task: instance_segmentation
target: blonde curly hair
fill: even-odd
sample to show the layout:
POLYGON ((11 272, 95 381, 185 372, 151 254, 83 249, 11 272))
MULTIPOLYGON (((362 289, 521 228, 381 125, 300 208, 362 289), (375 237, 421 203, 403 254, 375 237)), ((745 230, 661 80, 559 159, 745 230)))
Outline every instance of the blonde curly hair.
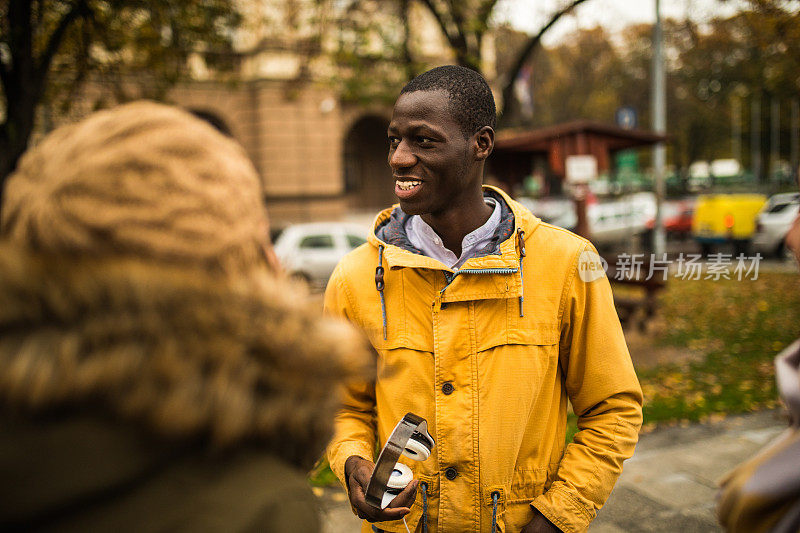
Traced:
POLYGON ((241 146, 203 121, 180 109, 142 100, 96 113, 83 121, 57 129, 23 156, 16 171, 8 179, 0 212, 0 234, 37 250, 66 254, 125 255, 173 263, 201 264, 210 270, 241 271, 265 264, 265 249, 268 245, 268 226, 260 179, 241 146))

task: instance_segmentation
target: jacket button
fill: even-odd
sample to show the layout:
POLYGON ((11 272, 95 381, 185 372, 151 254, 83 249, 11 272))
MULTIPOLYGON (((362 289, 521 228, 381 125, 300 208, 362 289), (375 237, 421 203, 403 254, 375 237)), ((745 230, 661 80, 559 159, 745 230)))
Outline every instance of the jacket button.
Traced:
POLYGON ((454 387, 452 383, 448 381, 443 384, 441 389, 442 391, 445 395, 449 395, 453 393, 454 389, 454 387))
POLYGON ((457 470, 453 467, 448 467, 445 471, 445 477, 449 480, 451 481, 455 479, 458 475, 457 470))

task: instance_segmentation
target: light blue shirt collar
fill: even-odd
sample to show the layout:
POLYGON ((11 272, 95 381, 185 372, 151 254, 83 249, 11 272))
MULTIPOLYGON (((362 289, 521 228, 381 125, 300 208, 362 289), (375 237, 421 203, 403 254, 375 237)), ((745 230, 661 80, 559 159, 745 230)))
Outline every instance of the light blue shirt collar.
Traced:
POLYGON ((466 235, 462 241, 462 252, 460 257, 456 257, 454 253, 445 247, 440 236, 418 215, 411 216, 406 223, 406 230, 409 240, 413 246, 421 251, 427 256, 438 260, 450 268, 454 269, 459 267, 489 244, 501 220, 501 210, 500 203, 489 197, 484 197, 485 203, 494 209, 489 219, 483 225, 466 235))

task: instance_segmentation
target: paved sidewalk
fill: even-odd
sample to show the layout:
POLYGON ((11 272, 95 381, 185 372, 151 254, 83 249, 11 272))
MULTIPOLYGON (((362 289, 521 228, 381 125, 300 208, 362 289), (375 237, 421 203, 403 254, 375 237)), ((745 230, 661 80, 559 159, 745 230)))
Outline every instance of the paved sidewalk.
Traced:
POLYGON ((732 417, 714 424, 697 424, 682 428, 665 428, 642 436, 633 457, 625 463, 623 473, 609 499, 590 528, 590 533, 682 532, 687 533, 720 531, 715 518, 715 499, 718 481, 734 467, 753 455, 769 441, 785 429, 787 424, 776 411, 765 411, 747 415, 732 417))
MULTIPOLYGON (((590 533, 612 533, 667 532, 695 533, 720 531, 714 515, 716 482, 733 467, 748 458, 788 426, 776 411, 765 411, 731 418, 711 424, 697 424, 686 427, 664 428, 641 436, 635 455, 625 464, 623 473, 608 501, 590 528, 590 533)), ((353 516, 342 490, 335 487, 317 491, 322 509, 323 533, 358 533, 360 521, 353 516)))
POLYGON ((334 487, 318 488, 313 489, 319 500, 321 509, 321 521, 323 526, 322 533, 356 533, 360 532, 361 521, 352 512, 343 489, 338 485, 334 487))

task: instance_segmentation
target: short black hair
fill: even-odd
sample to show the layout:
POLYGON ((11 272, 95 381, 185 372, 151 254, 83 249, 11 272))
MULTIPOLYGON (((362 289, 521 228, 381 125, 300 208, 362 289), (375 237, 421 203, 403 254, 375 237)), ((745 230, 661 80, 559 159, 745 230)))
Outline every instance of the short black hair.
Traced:
POLYGON ((465 138, 470 136, 486 125, 496 129, 496 111, 495 102, 490 87, 481 74, 468 68, 454 65, 447 65, 434 68, 416 77, 403 87, 400 94, 421 91, 431 91, 444 90, 449 94, 450 112, 459 124, 465 138))

